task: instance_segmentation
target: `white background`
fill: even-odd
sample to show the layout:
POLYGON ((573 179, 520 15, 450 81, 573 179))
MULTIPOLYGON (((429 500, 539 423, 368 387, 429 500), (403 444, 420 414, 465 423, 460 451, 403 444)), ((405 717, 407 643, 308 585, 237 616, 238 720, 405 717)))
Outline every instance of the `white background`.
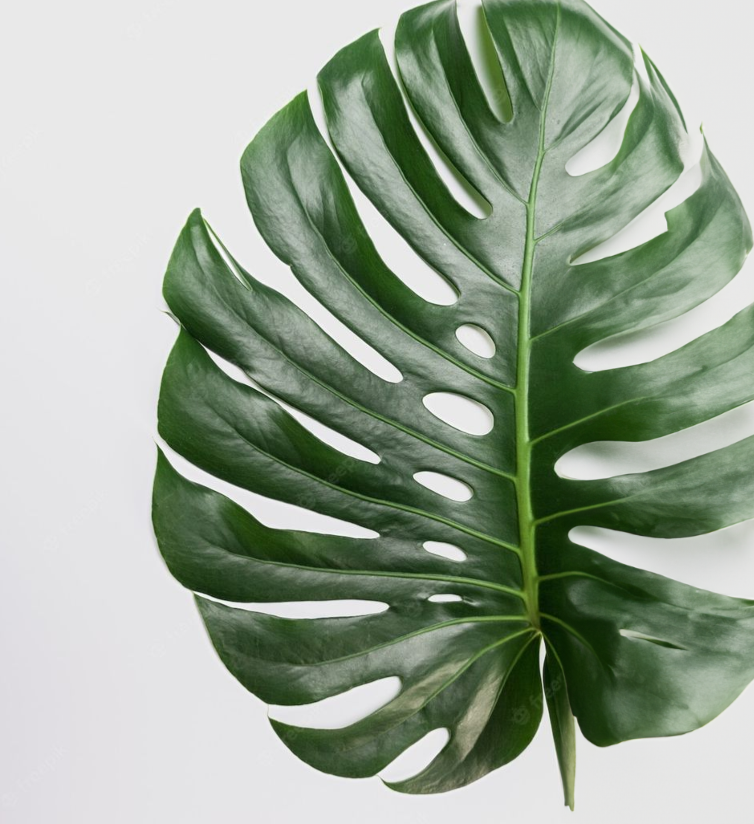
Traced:
MULTIPOLYGON (((3 91, 0 163, 2 266, 3 507, 0 590, 0 821, 9 824, 150 824, 154 822, 472 822, 614 822, 713 821, 750 810, 754 695, 751 690, 711 726, 683 738, 629 743, 603 751, 579 740, 576 820, 561 807, 561 791, 547 724, 522 758, 471 787, 445 796, 416 798, 392 794, 377 779, 353 781, 321 775, 293 758, 268 727, 264 706, 229 677, 210 647, 188 594, 171 579, 159 558, 151 531, 149 509, 159 377, 176 329, 161 310, 160 283, 172 245, 190 209, 199 204, 222 238, 254 274, 270 282, 285 283, 286 273, 255 237, 245 206, 237 166, 243 148, 269 116, 310 83, 317 69, 340 47, 409 7, 405 1, 290 0, 285 3, 196 2, 192 0, 101 2, 44 0, 5 8, 0 44, 3 91)), ((748 206, 754 205, 754 165, 751 152, 751 39, 745 8, 733 0, 708 3, 673 0, 598 0, 597 9, 618 29, 641 42, 666 75, 695 128, 703 115, 707 136, 748 206)), ((754 530, 745 525, 709 539, 681 542, 666 552, 641 540, 625 545, 592 535, 593 545, 710 588, 754 597, 754 530)), ((640 358, 676 345, 702 329, 699 315, 594 358, 640 358)), ((746 410, 704 437, 707 445, 754 431, 746 410)), ((650 452, 593 451, 581 469, 598 474, 605 460, 650 461, 650 452)), ((745 276, 718 306, 711 325, 754 296, 745 276)), ((291 515, 285 509, 256 501, 256 513, 279 526, 291 515)))

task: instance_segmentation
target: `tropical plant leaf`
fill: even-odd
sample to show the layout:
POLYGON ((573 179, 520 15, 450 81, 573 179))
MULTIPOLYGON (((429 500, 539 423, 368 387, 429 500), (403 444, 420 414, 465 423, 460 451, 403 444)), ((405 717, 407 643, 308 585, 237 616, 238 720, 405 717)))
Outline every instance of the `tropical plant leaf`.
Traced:
POLYGON ((344 49, 320 72, 319 81, 335 156, 317 128, 306 94, 296 98, 266 125, 242 156, 243 179, 251 214, 266 243, 316 299, 399 370, 403 380, 389 383, 360 364, 290 300, 255 279, 221 249, 199 212, 193 212, 175 247, 165 279, 165 298, 182 328, 165 370, 159 406, 159 430, 167 445, 201 469, 238 487, 368 528, 379 537, 360 539, 269 528, 220 493, 186 480, 160 455, 154 493, 154 523, 161 551, 173 575, 193 592, 215 648, 234 677, 263 700, 279 705, 309 704, 390 675, 402 680, 398 696, 359 722, 341 729, 310 729, 272 722, 293 753, 320 770, 343 776, 372 776, 434 728, 448 729, 448 744, 420 775, 391 786, 406 793, 440 792, 465 785, 518 756, 535 734, 544 706, 539 646, 546 648, 545 689, 568 804, 573 805, 574 723, 597 745, 693 731, 719 714, 754 677, 754 602, 714 594, 621 564, 570 541, 569 531, 584 524, 663 539, 715 531, 754 516, 754 438, 653 471, 587 481, 560 478, 554 464, 570 449, 593 441, 647 441, 696 425, 754 398, 754 310, 749 306, 721 327, 652 362, 588 374, 573 361, 590 344, 678 316, 712 296, 739 271, 753 240, 741 203, 717 161, 705 145, 699 190, 667 214, 668 232, 625 252, 582 264, 577 259, 624 228, 674 183, 683 170, 684 118, 662 77, 646 55, 637 74, 631 45, 580 0, 485 0, 485 16, 504 78, 494 107, 476 75, 451 2, 441 0, 405 13, 396 32, 397 62, 411 107, 449 162, 490 207, 487 217, 474 216, 453 197, 414 130, 402 92, 375 31, 344 49), (354 204, 341 166, 394 228, 458 294, 450 307, 419 298, 381 258, 354 204), (377 601, 390 607, 377 615, 293 620, 223 604, 344 599, 377 601), (616 157, 596 171, 573 177, 565 164, 613 121, 626 104, 637 76, 641 91, 616 157), (488 435, 469 435, 434 416, 422 401, 437 392, 455 393, 485 406, 495 419, 488 435), (379 463, 347 457, 300 425, 285 406, 297 409, 377 454, 379 463), (473 494, 469 501, 452 501, 416 481, 417 472, 439 473, 464 482, 473 494), (484 358, 464 347, 455 332, 468 323, 484 330, 496 344, 494 357, 484 358), (427 541, 450 543, 466 553, 462 562, 426 551, 427 541), (217 364, 217 356, 243 370, 254 385, 235 381, 217 364))

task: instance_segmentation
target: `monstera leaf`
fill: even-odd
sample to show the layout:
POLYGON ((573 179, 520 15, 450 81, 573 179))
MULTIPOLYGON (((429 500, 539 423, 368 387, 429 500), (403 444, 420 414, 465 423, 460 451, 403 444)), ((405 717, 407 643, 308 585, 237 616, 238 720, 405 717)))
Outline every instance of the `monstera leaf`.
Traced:
POLYGON ((504 80, 498 96, 509 116, 501 118, 474 70, 451 2, 444 0, 409 11, 400 19, 396 40, 398 81, 375 31, 342 50, 318 76, 333 152, 317 128, 307 95, 297 97, 268 123, 242 156, 243 179, 251 214, 266 243, 317 300, 400 371, 402 379, 391 383, 364 367, 287 298, 255 279, 220 246, 199 212, 192 213, 169 262, 164 296, 182 328, 165 370, 159 406, 159 430, 167 445, 198 467, 230 484, 367 528, 378 536, 362 539, 269 528, 222 494, 184 479, 161 454, 154 489, 154 522, 160 548, 174 577, 194 592, 213 644, 233 676, 262 700, 279 705, 309 704, 392 675, 401 679, 400 694, 365 719, 337 730, 272 725, 295 755, 322 771, 342 776, 372 776, 433 729, 446 728, 448 744, 418 776, 390 786, 405 793, 438 793, 468 784, 518 756, 533 738, 547 702, 568 803, 573 804, 575 716, 585 737, 601 747, 634 738, 683 734, 707 723, 729 705, 754 676, 754 603, 701 590, 621 564, 570 541, 570 530, 584 524, 663 539, 715 531, 754 516, 754 438, 654 471, 583 482, 558 476, 554 465, 568 450, 595 441, 647 441, 703 422, 754 398, 754 310, 750 308, 678 350, 647 363, 588 374, 574 364, 575 355, 594 342, 678 316, 713 295, 738 272, 753 241, 744 211, 721 166, 705 147, 699 190, 667 214, 668 232, 621 254, 580 264, 577 259, 624 228, 674 183, 683 170, 684 121, 672 93, 649 58, 637 73, 631 45, 580 0, 486 0, 483 10, 504 80), (424 301, 380 257, 349 192, 346 174, 457 296, 452 306, 424 301), (342 599, 380 602, 387 610, 353 617, 290 620, 228 604, 342 599), (574 177, 565 164, 612 122, 627 103, 636 76, 641 90, 616 157, 597 170, 574 177), (453 393, 487 407, 495 421, 488 434, 468 434, 433 415, 424 399, 436 393, 453 393), (484 218, 465 209, 448 189, 411 123, 410 107, 457 171, 490 207, 484 218), (286 407, 293 407, 380 456, 377 463, 346 456, 301 425, 286 407), (429 471, 465 483, 471 499, 455 502, 418 482, 429 471), (495 343, 495 356, 484 358, 462 345, 456 331, 467 324, 483 329, 495 343), (237 383, 218 364, 218 358, 241 368, 251 380, 237 383), (429 541, 461 548, 452 558, 426 550, 429 541))

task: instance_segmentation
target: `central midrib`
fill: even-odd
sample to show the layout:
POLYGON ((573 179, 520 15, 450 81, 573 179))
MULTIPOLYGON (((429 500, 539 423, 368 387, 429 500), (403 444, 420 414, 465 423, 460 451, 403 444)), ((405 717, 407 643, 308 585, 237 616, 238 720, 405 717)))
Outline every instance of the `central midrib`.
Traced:
POLYGON ((536 554, 535 532, 536 526, 532 505, 531 486, 531 454, 532 444, 529 433, 530 344, 530 308, 531 284, 536 244, 536 208, 538 188, 546 149, 545 143, 546 117, 553 80, 555 63, 555 52, 560 22, 560 7, 558 3, 556 23, 552 46, 548 79, 543 98, 540 113, 538 148, 526 209, 526 234, 519 301, 517 340, 517 374, 515 394, 516 448, 517 461, 516 472, 516 486, 522 583, 529 619, 534 627, 541 631, 541 617, 539 607, 539 581, 536 554))

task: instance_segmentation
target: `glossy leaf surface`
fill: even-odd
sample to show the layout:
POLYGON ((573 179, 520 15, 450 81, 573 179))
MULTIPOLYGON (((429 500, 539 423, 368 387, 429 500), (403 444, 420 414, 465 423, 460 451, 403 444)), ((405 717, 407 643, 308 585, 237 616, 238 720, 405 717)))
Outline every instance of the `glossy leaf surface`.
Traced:
POLYGON ((353 538, 268 528, 228 497, 184 479, 161 454, 154 491, 154 523, 161 551, 174 577, 194 592, 214 646, 235 678, 264 701, 284 706, 312 703, 388 676, 401 678, 400 694, 361 721, 339 729, 310 729, 272 722, 293 753, 322 771, 352 777, 372 776, 433 729, 448 729, 448 744, 421 774, 391 786, 403 792, 428 793, 460 788, 517 757, 532 739, 548 704, 568 804, 573 805, 574 715, 583 734, 597 745, 693 731, 719 714, 754 677, 754 602, 709 593, 611 560, 570 540, 570 530, 584 524, 662 539, 709 533, 754 516, 754 437, 662 469, 590 481, 562 478, 554 464, 574 447, 597 441, 646 441, 686 429, 754 399, 754 310, 748 307, 723 326, 652 362, 588 374, 573 363, 577 354, 592 343, 681 315, 713 295, 737 274, 751 246, 751 231, 739 199, 715 158, 705 146, 699 190, 667 214, 668 232, 621 254, 581 264, 577 258, 618 233, 669 188, 683 171, 684 118, 661 75, 646 55, 637 73, 631 45, 579 0, 487 0, 483 9, 505 82, 492 102, 475 73, 452 3, 442 0, 405 13, 395 35, 399 83, 375 31, 342 50, 318 76, 333 152, 315 124, 307 95, 300 95, 268 122, 242 158, 243 181, 254 223, 269 246, 314 297, 401 373, 389 382, 363 366, 286 297, 257 280, 221 250, 199 211, 190 216, 165 275, 165 298, 183 328, 164 372, 158 428, 167 445, 198 467, 240 488, 356 524, 377 537, 353 538), (455 290, 456 302, 441 306, 419 297, 382 259, 350 194, 347 175, 422 259, 455 290), (379 601, 387 610, 353 617, 290 620, 227 604, 340 600, 379 601), (574 177, 566 163, 611 123, 627 103, 636 77, 641 89, 616 157, 599 169, 574 177), (467 434, 431 413, 425 398, 450 392, 487 407, 495 423, 487 434, 467 434), (414 129, 407 105, 485 208, 485 217, 470 212, 453 196, 414 129), (310 433, 278 400, 371 450, 379 462, 350 458, 310 433), (463 482, 469 500, 453 500, 416 481, 433 472, 463 482), (483 331, 495 345, 484 357, 465 346, 456 330, 469 325, 483 331), (229 378, 217 357, 245 371, 250 384, 229 378), (427 541, 457 548, 454 558, 426 550, 427 541), (546 649, 543 690, 539 655, 546 649))

